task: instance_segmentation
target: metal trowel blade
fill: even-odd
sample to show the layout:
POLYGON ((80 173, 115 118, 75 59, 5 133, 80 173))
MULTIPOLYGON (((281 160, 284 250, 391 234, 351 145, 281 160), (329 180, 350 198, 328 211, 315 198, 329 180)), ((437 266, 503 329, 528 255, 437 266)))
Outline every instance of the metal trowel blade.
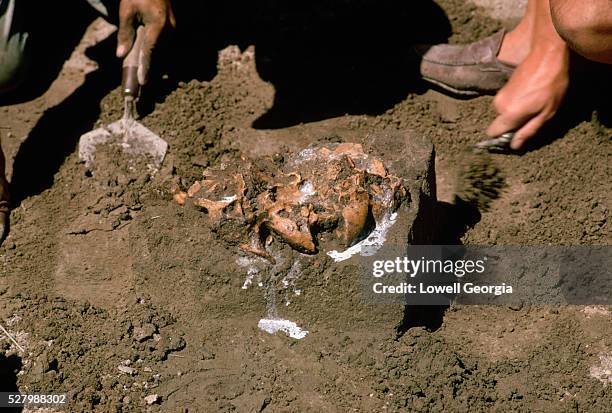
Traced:
POLYGON ((79 158, 89 167, 94 162, 96 149, 99 145, 110 144, 112 136, 120 137, 117 142, 122 148, 124 152, 130 155, 135 156, 147 155, 152 157, 153 162, 152 166, 157 169, 161 166, 166 154, 168 146, 167 142, 162 139, 140 123, 132 119, 123 119, 112 123, 105 127, 99 128, 82 135, 79 141, 79 158))
POLYGON ((474 150, 479 150, 486 151, 491 153, 508 154, 512 154, 517 152, 510 147, 510 143, 515 133, 506 133, 496 138, 485 140, 478 143, 474 146, 474 150))

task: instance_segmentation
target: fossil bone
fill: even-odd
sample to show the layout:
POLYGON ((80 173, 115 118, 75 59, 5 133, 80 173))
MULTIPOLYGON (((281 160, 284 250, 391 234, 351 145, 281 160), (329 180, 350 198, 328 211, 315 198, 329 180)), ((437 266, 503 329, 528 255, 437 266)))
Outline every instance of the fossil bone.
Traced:
POLYGON ((318 237, 327 234, 348 248, 371 227, 367 220, 379 221, 384 215, 397 209, 408 197, 401 178, 390 174, 382 161, 366 154, 360 144, 342 143, 317 148, 309 148, 287 159, 280 167, 272 158, 264 158, 253 161, 243 157, 233 162, 227 162, 216 168, 208 168, 204 171, 202 180, 194 182, 186 192, 173 188, 174 199, 182 205, 190 198, 194 204, 203 208, 213 222, 219 223, 223 220, 236 220, 247 229, 248 238, 238 246, 244 251, 269 260, 274 260, 268 250, 274 237, 300 252, 312 254, 317 252, 318 237))

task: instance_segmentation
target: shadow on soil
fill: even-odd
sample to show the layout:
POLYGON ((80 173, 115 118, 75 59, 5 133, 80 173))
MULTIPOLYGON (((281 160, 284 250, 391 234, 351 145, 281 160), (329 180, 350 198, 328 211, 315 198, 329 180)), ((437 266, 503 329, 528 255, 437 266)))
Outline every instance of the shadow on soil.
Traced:
POLYGON ((26 71, 17 90, 0 96, 0 105, 20 103, 29 101, 43 94, 58 76, 64 64, 80 41, 87 27, 97 16, 96 12, 83 0, 66 0, 65 8, 61 8, 52 2, 37 2, 36 7, 36 13, 28 13, 24 6, 16 6, 12 30, 28 33, 24 54, 24 58, 26 71), (70 13, 66 13, 66 9, 70 9, 70 13))
MULTIPOLYGON (((66 99, 43 114, 19 149, 14 162, 11 189, 14 206, 18 205, 24 199, 48 189, 53 184, 53 177, 65 159, 76 147, 79 136, 92 128, 100 113, 99 103, 102 98, 119 84, 120 63, 114 58, 115 38, 110 38, 87 51, 88 57, 99 62, 107 62, 100 65, 100 69, 88 75, 84 84, 66 99)), ((24 19, 22 29, 28 31, 30 65, 28 77, 15 92, 3 96, 0 105, 29 101, 43 94, 57 77, 65 63, 82 37, 87 27, 97 16, 96 12, 82 0, 69 0, 67 6, 72 12, 67 14, 64 8, 59 8, 52 2, 42 2, 37 7, 37 13, 30 13, 27 20, 24 19)))
MULTIPOLYGON (((241 3, 238 8, 234 2, 184 2, 175 4, 175 13, 180 24, 173 34, 172 48, 154 69, 167 74, 176 82, 194 79, 207 80, 215 76, 218 51, 230 45, 237 45, 243 50, 250 45, 255 45, 257 69, 262 79, 273 84, 275 89, 275 101, 272 109, 254 122, 253 127, 260 129, 275 129, 350 114, 380 114, 405 98, 408 92, 421 92, 427 89, 418 74, 419 58, 413 51, 413 44, 443 42, 453 33, 445 12, 433 0, 418 0, 407 2, 368 0, 323 0, 292 2, 271 0, 264 2, 241 3)), ((149 88, 148 93, 152 99, 162 99, 168 90, 149 88)))
MULTIPOLYGON (((15 207, 27 197, 38 194, 52 186, 54 175, 63 163, 66 157, 76 149, 79 137, 84 133, 92 129, 100 113, 100 100, 118 85, 114 75, 120 71, 120 66, 116 64, 103 66, 98 70, 87 75, 85 83, 72 94, 58 105, 47 110, 30 132, 27 139, 20 147, 14 162, 11 190, 15 207)), ((115 46, 114 39, 108 39, 96 47, 96 52, 104 50, 104 54, 113 53, 115 46)))
MULTIPOLYGON (((17 384, 17 373, 22 369, 22 362, 21 358, 15 355, 6 356, 0 353, 0 391, 5 392, 18 392, 17 384)), ((3 408, 2 412, 21 412, 23 408, 3 408)))
MULTIPOLYGON (((455 198, 455 203, 437 202, 436 207, 436 220, 437 226, 432 245, 462 245, 462 238, 470 228, 474 227, 481 220, 481 214, 479 210, 475 205, 465 202, 458 198, 455 198)), ((429 306, 409 304, 405 306, 402 320, 396 328, 396 334, 398 338, 412 328, 416 327, 420 327, 432 332, 436 331, 442 326, 444 315, 449 306, 445 306, 433 305, 429 306)))

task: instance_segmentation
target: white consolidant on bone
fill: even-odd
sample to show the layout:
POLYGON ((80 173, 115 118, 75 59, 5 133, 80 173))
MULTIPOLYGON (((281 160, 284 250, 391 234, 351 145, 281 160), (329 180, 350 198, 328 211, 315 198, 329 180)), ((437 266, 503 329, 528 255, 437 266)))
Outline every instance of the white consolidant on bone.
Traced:
POLYGON ((344 261, 355 255, 368 256, 374 255, 384 245, 389 230, 397 220, 397 213, 395 212, 390 214, 386 214, 376 225, 375 229, 364 239, 345 250, 340 252, 336 250, 328 251, 327 255, 331 257, 336 262, 344 261))
POLYGON ((303 203, 307 200, 312 196, 316 194, 316 192, 313 185, 310 181, 306 180, 302 184, 299 189, 301 194, 301 195, 298 202, 303 203))

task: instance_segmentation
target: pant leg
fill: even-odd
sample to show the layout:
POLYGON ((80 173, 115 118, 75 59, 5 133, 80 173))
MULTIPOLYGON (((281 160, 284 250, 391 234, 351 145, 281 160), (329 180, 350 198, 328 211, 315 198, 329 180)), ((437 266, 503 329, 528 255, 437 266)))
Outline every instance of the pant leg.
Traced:
POLYGON ((25 78, 30 59, 29 40, 28 42, 29 34, 25 29, 24 20, 25 7, 27 6, 23 0, 0 0, 0 93, 8 92, 16 88, 25 78))

